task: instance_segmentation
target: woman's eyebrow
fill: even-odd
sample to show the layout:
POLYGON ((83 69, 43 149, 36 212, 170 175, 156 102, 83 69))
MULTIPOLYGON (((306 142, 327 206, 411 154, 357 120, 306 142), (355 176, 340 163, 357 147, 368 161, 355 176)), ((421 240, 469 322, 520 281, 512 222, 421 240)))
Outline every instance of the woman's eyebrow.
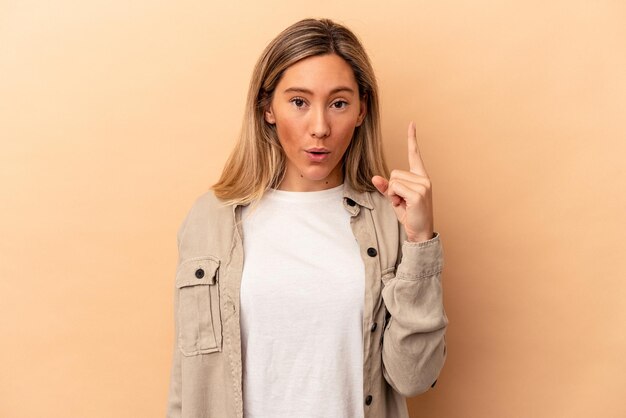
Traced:
MULTIPOLYGON (((291 87, 286 89, 285 89, 283 93, 285 94, 294 92, 307 94, 311 95, 315 95, 314 94, 311 90, 301 87, 291 87)), ((354 90, 352 88, 344 86, 340 86, 333 89, 328 93, 331 95, 340 92, 344 91, 350 93, 354 93, 354 90)))

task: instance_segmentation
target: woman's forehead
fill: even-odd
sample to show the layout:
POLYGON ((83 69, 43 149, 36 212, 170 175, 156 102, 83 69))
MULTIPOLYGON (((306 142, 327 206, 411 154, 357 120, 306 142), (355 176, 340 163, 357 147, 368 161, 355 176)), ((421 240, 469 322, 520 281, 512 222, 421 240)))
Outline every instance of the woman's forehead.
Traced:
POLYGON ((339 92, 354 94, 358 93, 358 87, 352 67, 342 58, 335 54, 322 55, 309 57, 297 62, 285 70, 277 87, 278 93, 285 93, 298 92, 304 94, 333 94, 339 92))

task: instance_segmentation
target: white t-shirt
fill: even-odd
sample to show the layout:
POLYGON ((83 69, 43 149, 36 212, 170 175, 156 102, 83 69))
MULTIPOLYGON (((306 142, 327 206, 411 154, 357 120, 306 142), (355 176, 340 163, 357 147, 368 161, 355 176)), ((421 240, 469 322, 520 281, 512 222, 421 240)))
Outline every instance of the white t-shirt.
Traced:
POLYGON ((363 349, 362 326, 365 272, 358 245, 350 227, 350 215, 343 206, 343 185, 327 190, 312 192, 269 191, 254 210, 246 207, 242 211, 243 227, 244 261, 241 288, 241 317, 244 417, 249 418, 363 418, 363 349))

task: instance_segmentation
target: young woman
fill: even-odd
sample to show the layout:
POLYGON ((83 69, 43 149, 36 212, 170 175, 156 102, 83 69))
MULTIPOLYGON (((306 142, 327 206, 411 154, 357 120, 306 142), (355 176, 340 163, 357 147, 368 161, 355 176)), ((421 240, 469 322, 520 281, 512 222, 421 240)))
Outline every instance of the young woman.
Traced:
POLYGON ((361 44, 350 30, 329 20, 304 19, 287 28, 266 47, 253 72, 241 136, 217 184, 196 201, 178 231, 179 260, 175 284, 176 337, 168 407, 168 417, 249 417, 292 418, 296 417, 393 418, 408 417, 405 399, 433 387, 446 357, 444 334, 448 323, 442 304, 441 274, 443 257, 439 235, 434 231, 430 182, 420 156, 413 122, 408 129, 409 171, 393 170, 389 176, 382 153, 377 88, 373 69, 361 44))

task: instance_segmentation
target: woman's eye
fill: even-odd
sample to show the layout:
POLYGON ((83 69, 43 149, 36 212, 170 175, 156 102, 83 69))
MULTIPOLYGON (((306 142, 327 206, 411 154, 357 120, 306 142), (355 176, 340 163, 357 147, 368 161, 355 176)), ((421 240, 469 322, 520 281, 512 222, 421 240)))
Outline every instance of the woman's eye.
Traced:
POLYGON ((345 101, 337 101, 332 104, 333 107, 337 109, 342 109, 344 108, 349 104, 345 101))
POLYGON ((295 98, 290 101, 295 104, 295 106, 299 108, 303 107, 305 103, 303 99, 301 98, 295 98))

